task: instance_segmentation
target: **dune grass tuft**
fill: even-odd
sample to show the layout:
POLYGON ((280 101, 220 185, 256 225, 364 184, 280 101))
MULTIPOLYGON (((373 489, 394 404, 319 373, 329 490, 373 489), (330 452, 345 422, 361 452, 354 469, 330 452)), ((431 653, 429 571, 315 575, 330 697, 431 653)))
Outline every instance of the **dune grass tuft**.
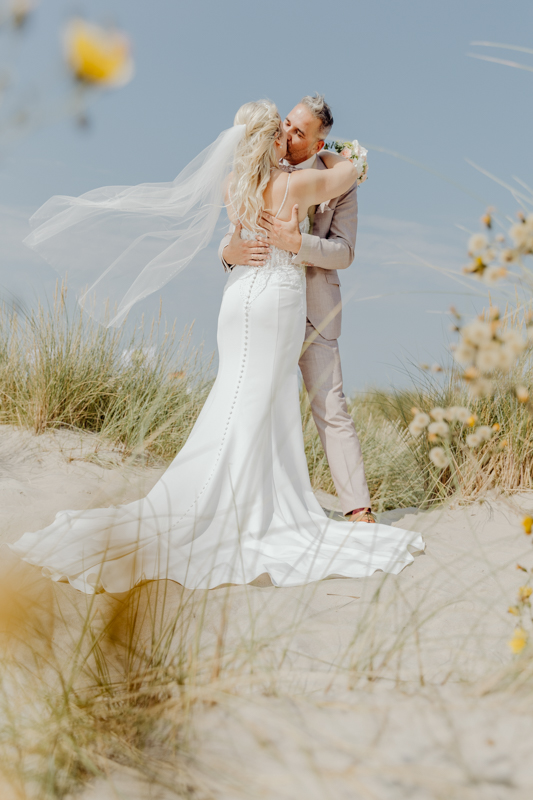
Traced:
POLYGON ((141 327, 128 334, 122 329, 106 329, 87 318, 79 308, 71 314, 67 308, 65 290, 62 286, 56 293, 52 308, 40 306, 25 316, 4 306, 0 308, 0 422, 22 425, 38 434, 49 428, 68 427, 93 432, 121 447, 126 456, 141 450, 146 454, 165 459, 171 459, 183 445, 205 399, 210 385, 209 365, 191 345, 191 327, 179 339, 174 328, 168 332, 153 324, 148 332, 141 327))

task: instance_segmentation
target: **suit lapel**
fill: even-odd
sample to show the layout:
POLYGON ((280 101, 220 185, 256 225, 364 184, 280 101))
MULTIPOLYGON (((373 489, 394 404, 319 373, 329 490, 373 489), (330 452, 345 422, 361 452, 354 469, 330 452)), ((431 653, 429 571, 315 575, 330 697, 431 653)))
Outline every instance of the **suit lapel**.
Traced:
MULTIPOLYGON (((318 206, 314 205, 309 208, 308 213, 309 218, 310 222, 310 232, 312 235, 313 231, 314 220, 315 216, 317 207, 318 206)), ((318 153, 314 164, 312 168, 315 169, 324 169, 326 168, 318 153)))

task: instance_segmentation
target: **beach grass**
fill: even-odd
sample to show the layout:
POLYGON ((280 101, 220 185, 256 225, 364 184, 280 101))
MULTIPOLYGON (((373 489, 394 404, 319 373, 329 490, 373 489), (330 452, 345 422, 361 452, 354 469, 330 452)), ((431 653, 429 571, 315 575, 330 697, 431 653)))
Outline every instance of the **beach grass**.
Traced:
POLYGON ((168 330, 154 322, 147 331, 142 324, 129 333, 122 329, 107 329, 92 321, 77 306, 71 313, 67 305, 65 287, 58 285, 52 306, 40 306, 24 314, 5 305, 0 308, 0 422, 21 425, 39 434, 48 429, 65 427, 93 432, 122 449, 124 457, 141 456, 170 460, 180 449, 187 437, 208 393, 211 381, 209 363, 200 350, 191 347, 191 326, 178 336, 175 328, 168 330))
MULTIPOLYGON (((23 313, 5 305, 0 308, 0 423, 24 426, 38 434, 57 427, 93 432, 106 444, 112 443, 126 459, 167 463, 177 454, 188 437, 213 383, 212 357, 192 345, 192 327, 179 334, 156 323, 131 330, 105 328, 91 321, 79 308, 69 312, 65 286, 58 286, 52 305, 23 313)), ((494 485, 507 493, 533 488, 533 427, 528 407, 518 401, 509 387, 519 384, 531 388, 531 354, 519 359, 512 373, 496 377, 496 395, 472 401, 458 368, 436 377, 420 369, 408 390, 367 389, 347 399, 361 443, 367 479, 375 510, 411 507, 426 507, 454 496, 471 501, 494 485), (477 423, 497 428, 497 435, 475 452, 465 446, 466 428, 461 440, 450 443, 450 467, 443 471, 436 470, 429 457, 430 446, 425 437, 413 438, 408 429, 415 408, 424 412, 451 406, 469 406, 477 423)), ((334 494, 335 488, 313 418, 306 390, 302 388, 300 399, 306 455, 313 488, 334 494)))
MULTIPOLYGON (((175 797, 206 798, 212 796, 194 762, 192 722, 199 709, 230 708, 237 697, 293 699, 295 693, 307 697, 300 671, 285 668, 297 662, 309 619, 317 587, 303 587, 277 617, 275 628, 263 625, 268 605, 261 605, 261 589, 240 594, 247 625, 231 624, 235 591, 190 592, 169 581, 144 584, 121 596, 97 595, 88 598, 47 580, 30 567, 11 563, 0 590, 0 636, 2 647, 0 690, 0 772, 7 783, 0 790, 4 798, 71 798, 89 781, 108 781, 115 769, 129 770, 139 785, 153 785, 175 797)), ((213 383, 210 360, 192 346, 189 329, 181 337, 156 325, 128 333, 95 326, 77 311, 69 312, 61 286, 52 306, 24 314, 5 307, 0 312, 0 421, 39 433, 58 428, 85 431, 118 448, 123 462, 168 463, 185 442, 213 383)), ((370 390, 353 395, 348 404, 360 437, 374 508, 379 511, 402 508, 437 509, 451 499, 465 503, 481 497, 493 486, 508 494, 532 488, 533 431, 529 411, 508 389, 517 382, 530 387, 531 364, 525 355, 511 375, 499 377, 494 398, 471 399, 458 371, 434 377, 423 370, 411 390, 370 390), (408 428, 415 408, 424 411, 453 405, 470 407, 479 424, 498 425, 497 435, 475 452, 465 445, 467 430, 451 442, 452 466, 440 472, 431 463, 427 438, 412 436, 408 428)), ((325 669, 329 686, 340 681, 352 691, 381 682, 399 686, 426 686, 433 619, 451 606, 467 602, 476 583, 459 587, 435 604, 453 568, 443 563, 430 580, 406 590, 385 574, 364 582, 356 595, 345 600, 365 604, 333 661, 310 656, 310 670, 325 669)), ((333 494, 334 487, 304 389, 300 397, 306 454, 313 487, 333 494)), ((530 685, 532 655, 528 646, 522 655, 482 679, 481 693, 522 692, 530 685)), ((459 662, 477 633, 464 633, 453 657, 459 662)), ((465 680, 465 673, 451 665, 442 680, 465 680)), ((505 597, 496 598, 505 617, 505 597)))

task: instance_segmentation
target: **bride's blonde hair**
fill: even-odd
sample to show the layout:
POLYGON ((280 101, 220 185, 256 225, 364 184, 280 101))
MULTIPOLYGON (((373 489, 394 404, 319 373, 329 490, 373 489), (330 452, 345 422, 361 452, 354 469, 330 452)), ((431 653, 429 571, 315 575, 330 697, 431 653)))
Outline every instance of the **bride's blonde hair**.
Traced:
POLYGON ((271 101, 248 102, 239 108, 234 120, 234 125, 246 124, 245 135, 237 147, 235 155, 233 174, 229 189, 229 196, 234 212, 242 222, 246 220, 247 226, 256 227, 259 215, 263 209, 263 195, 270 179, 271 169, 279 164, 275 144, 281 133, 281 119, 276 106, 271 101))

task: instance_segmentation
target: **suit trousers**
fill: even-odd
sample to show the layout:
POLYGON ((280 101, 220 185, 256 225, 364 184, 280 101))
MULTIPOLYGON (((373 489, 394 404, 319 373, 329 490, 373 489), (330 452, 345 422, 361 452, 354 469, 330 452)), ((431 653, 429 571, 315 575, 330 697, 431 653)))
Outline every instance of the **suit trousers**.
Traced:
POLYGON ((361 448, 352 417, 348 411, 344 393, 338 339, 327 340, 321 335, 307 319, 306 328, 306 338, 299 364, 307 391, 310 399, 312 412, 329 465, 332 477, 344 515, 356 508, 370 507, 370 496, 365 475, 361 448))

